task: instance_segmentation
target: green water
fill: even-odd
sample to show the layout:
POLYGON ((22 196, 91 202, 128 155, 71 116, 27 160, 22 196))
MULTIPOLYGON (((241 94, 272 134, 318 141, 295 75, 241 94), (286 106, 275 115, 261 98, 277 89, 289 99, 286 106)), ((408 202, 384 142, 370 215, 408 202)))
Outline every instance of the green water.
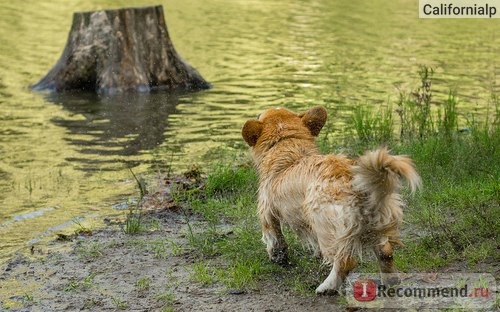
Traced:
POLYGON ((463 110, 484 112, 492 94, 500 94, 500 23, 496 20, 418 20, 417 1, 343 1, 321 0, 314 1, 176 0, 159 2, 137 1, 32 1, 1 1, 0 9, 0 259, 68 227, 78 218, 91 225, 109 214, 124 214, 111 207, 136 196, 138 192, 128 168, 139 174, 183 169, 195 163, 205 167, 211 160, 230 161, 227 156, 246 149, 239 134, 243 122, 270 106, 283 106, 295 109, 304 109, 312 105, 325 105, 336 109, 337 135, 342 137, 342 128, 354 106, 395 103, 400 90, 408 91, 418 85, 417 69, 421 63, 436 68, 434 86, 436 100, 445 98, 450 89, 457 91, 463 110), (63 50, 71 23, 72 12, 153 4, 163 4, 170 34, 177 51, 215 87, 211 90, 188 95, 142 94, 101 98, 91 95, 55 95, 31 92, 28 86, 37 81, 54 65, 63 50))

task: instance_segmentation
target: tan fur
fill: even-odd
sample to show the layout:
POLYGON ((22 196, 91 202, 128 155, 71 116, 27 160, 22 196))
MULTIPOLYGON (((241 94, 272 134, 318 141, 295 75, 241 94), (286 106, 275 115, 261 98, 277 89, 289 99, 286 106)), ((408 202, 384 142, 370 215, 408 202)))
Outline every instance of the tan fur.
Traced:
POLYGON ((266 110, 257 120, 250 120, 245 123, 242 132, 243 138, 251 147, 253 160, 260 177, 259 184, 258 213, 262 227, 263 237, 271 260, 281 264, 287 264, 287 245, 280 228, 286 224, 296 232, 305 244, 332 266, 332 271, 325 281, 316 289, 316 293, 325 293, 337 290, 347 275, 355 266, 354 256, 360 255, 364 247, 371 247, 377 255, 382 273, 396 273, 392 260, 392 246, 400 243, 398 228, 402 220, 402 211, 403 203, 398 192, 401 177, 408 181, 413 192, 420 187, 420 178, 414 168, 412 161, 407 156, 393 156, 384 148, 367 153, 355 161, 342 155, 321 155, 314 141, 326 121, 326 110, 321 107, 316 107, 303 114, 298 114, 282 108, 266 110))

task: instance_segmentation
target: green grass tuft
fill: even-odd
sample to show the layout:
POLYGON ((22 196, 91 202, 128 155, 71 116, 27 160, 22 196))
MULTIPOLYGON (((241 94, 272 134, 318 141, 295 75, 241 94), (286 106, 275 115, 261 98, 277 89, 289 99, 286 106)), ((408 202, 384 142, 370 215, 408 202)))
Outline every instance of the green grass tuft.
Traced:
POLYGON ((235 168, 224 164, 220 164, 214 168, 212 172, 208 177, 205 187, 205 191, 208 196, 237 196, 253 189, 253 183, 257 181, 257 176, 254 170, 249 166, 242 166, 235 168))
POLYGON ((151 285, 151 278, 147 277, 140 277, 136 282, 136 286, 137 290, 142 291, 146 291, 150 289, 151 285))

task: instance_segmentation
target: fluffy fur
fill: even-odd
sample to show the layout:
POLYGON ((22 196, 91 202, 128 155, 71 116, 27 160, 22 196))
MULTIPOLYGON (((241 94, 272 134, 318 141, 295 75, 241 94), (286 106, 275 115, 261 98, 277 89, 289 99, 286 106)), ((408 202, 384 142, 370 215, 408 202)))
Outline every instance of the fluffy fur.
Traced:
POLYGON ((420 187, 421 181, 410 158, 403 156, 393 156, 384 148, 369 152, 354 161, 342 155, 321 155, 314 141, 328 118, 324 107, 316 107, 301 115, 282 108, 269 109, 260 115, 258 120, 247 120, 242 131, 243 138, 251 148, 253 160, 259 174, 258 213, 268 254, 272 262, 287 264, 287 244, 280 228, 286 224, 296 232, 305 244, 313 250, 316 256, 321 257, 332 267, 331 273, 317 289, 316 293, 325 293, 338 290, 346 276, 356 265, 355 258, 366 247, 373 249, 379 261, 380 268, 383 273, 396 273, 392 258, 392 247, 401 243, 398 228, 402 220, 403 203, 398 193, 401 178, 406 179, 413 191, 420 187))

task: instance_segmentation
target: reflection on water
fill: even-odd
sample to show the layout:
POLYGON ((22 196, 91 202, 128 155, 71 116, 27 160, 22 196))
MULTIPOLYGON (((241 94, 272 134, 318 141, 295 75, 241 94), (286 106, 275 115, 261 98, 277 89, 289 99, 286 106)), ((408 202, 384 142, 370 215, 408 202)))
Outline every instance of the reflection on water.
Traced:
POLYGON ((73 219, 90 220, 97 214, 124 214, 110 207, 139 196, 128 168, 132 167, 137 174, 186 168, 194 164, 206 165, 210 161, 232 161, 229 155, 244 154, 245 146, 239 131, 245 119, 253 118, 267 106, 283 106, 302 111, 312 105, 326 105, 337 125, 332 131, 340 138, 354 106, 395 103, 400 90, 408 91, 418 84, 417 71, 421 63, 435 68, 434 95, 437 100, 445 99, 450 89, 457 91, 460 100, 459 109, 485 111, 491 95, 500 93, 500 23, 490 20, 419 20, 415 1, 251 0, 206 0, 202 5, 196 0, 177 0, 163 1, 169 32, 177 51, 213 85, 214 89, 192 94, 168 95, 164 93, 132 94, 103 98, 88 94, 48 94, 31 92, 27 86, 39 80, 56 62, 64 48, 73 12, 150 4, 147 0, 30 1, 1 1, 0 9, 0 259, 44 233, 49 237, 53 232, 71 224, 73 219))
MULTIPOLYGON (((77 147, 82 156, 89 154, 103 156, 117 155, 122 156, 136 155, 143 151, 154 149, 164 141, 167 127, 168 116, 175 112, 179 97, 177 94, 149 93, 120 94, 102 97, 92 93, 65 93, 61 94, 51 94, 46 97, 48 101, 60 105, 72 115, 82 116, 84 118, 72 119, 53 118, 53 122, 57 125, 64 127, 69 131, 68 142, 77 147)), ((95 168, 95 162, 104 162, 109 161, 102 157, 89 159, 82 157, 67 160, 81 164, 90 163, 88 170, 95 168)))

